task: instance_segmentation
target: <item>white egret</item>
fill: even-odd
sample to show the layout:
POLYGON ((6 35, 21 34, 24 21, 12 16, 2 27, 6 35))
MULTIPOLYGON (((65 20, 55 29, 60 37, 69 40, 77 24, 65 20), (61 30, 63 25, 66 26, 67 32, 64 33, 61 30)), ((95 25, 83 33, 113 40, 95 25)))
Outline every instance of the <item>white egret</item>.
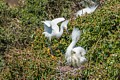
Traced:
POLYGON ((71 39, 72 37, 72 42, 71 43, 68 47, 65 54, 65 58, 67 62, 68 65, 75 66, 79 66, 87 60, 85 57, 86 51, 85 49, 79 46, 80 47, 75 47, 75 46, 79 39, 81 34, 80 30, 78 28, 74 28, 72 32, 71 39))
POLYGON ((45 37, 47 37, 49 40, 50 41, 50 44, 48 44, 48 47, 50 48, 51 54, 53 54, 53 52, 52 52, 52 48, 51 48, 51 39, 52 37, 60 38, 62 35, 63 34, 63 29, 66 29, 67 30, 67 24, 68 24, 69 20, 66 20, 64 18, 55 18, 55 19, 53 19, 52 21, 48 20, 47 21, 42 21, 44 23, 44 32, 43 33, 45 35, 45 37), (60 22, 62 22, 60 28, 59 27, 57 24, 60 22), (63 20, 64 22, 62 22, 63 20), (65 21, 64 20, 65 20, 65 21))
POLYGON ((44 24, 44 30, 43 35, 44 33, 45 37, 49 38, 50 42, 51 40, 52 37, 60 38, 61 37, 63 33, 63 29, 66 29, 67 31, 67 25, 69 21, 70 20, 66 20, 65 22, 64 20, 66 19, 63 18, 57 18, 55 19, 51 20, 53 21, 46 20, 48 21, 42 21, 44 24), (61 24, 60 29, 59 26, 57 24, 60 22, 61 22, 63 23, 61 24), (64 22, 62 22, 62 21, 64 21, 64 22))
POLYGON ((92 5, 94 6, 84 8, 84 9, 77 11, 75 14, 76 17, 85 15, 86 13, 89 14, 93 12, 97 9, 98 5, 92 5))
MULTIPOLYGON (((55 33, 56 38, 60 38, 62 36, 64 28, 68 33, 67 27, 67 23, 68 25, 69 20, 64 20, 66 21, 62 22, 60 28, 58 32, 55 30, 56 35, 55 33)), ((58 26, 58 28, 59 28, 59 27, 58 26)))

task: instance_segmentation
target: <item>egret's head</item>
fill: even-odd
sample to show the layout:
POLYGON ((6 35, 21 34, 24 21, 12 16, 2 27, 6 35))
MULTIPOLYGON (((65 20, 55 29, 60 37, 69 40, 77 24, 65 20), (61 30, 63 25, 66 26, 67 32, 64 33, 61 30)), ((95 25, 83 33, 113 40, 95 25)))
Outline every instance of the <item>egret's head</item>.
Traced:
POLYGON ((61 23, 63 24, 61 24, 63 27, 67 32, 68 33, 67 25, 69 21, 70 20, 65 20, 65 21, 61 23))
POLYGON ((64 28, 65 29, 67 33, 69 33, 67 27, 67 25, 65 25, 64 28))

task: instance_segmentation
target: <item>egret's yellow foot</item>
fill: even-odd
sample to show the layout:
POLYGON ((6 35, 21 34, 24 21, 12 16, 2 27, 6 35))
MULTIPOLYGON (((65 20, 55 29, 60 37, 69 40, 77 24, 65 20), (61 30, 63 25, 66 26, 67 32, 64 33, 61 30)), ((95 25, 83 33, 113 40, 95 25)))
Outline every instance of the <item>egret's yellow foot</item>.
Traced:
POLYGON ((55 56, 51 54, 51 58, 54 60, 56 60, 56 57, 55 56))
POLYGON ((48 47, 47 51, 48 55, 50 55, 52 59, 56 60, 56 58, 53 54, 52 56, 50 49, 48 47))
POLYGON ((48 47, 47 51, 48 55, 51 55, 50 50, 48 47))

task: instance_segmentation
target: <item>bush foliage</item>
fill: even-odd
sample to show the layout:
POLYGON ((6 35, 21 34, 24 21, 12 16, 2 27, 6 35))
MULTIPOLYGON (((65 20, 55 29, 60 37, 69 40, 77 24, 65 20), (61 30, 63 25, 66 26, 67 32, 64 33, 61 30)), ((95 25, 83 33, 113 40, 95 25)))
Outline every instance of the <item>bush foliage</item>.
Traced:
MULTIPOLYGON (((55 37, 52 41, 52 48, 56 59, 53 59, 49 53, 47 42, 46 38, 42 35, 43 29, 43 24, 41 24, 41 21, 55 18, 60 17, 64 17, 68 20, 73 14, 75 12, 81 8, 78 3, 81 0, 70 0, 72 1, 59 0, 53 1, 55 0, 26 0, 24 4, 20 6, 14 8, 10 8, 4 1, 0 1, 0 79, 14 79, 12 80, 20 79, 24 79, 28 80, 33 79, 39 79, 37 80, 43 79, 47 80, 52 79, 61 79, 61 77, 57 75, 56 68, 60 65, 57 63, 61 60, 64 65, 64 54, 67 47, 70 43, 71 41, 70 37, 71 36, 66 33, 65 32, 59 42, 55 37)), ((83 70, 81 70, 81 76, 71 77, 71 75, 67 75, 62 79, 77 79, 79 78, 87 80, 96 79, 112 80, 116 80, 120 75, 120 41, 120 7, 119 1, 113 0, 112 1, 108 0, 106 1, 105 1, 103 5, 97 9, 94 13, 90 14, 86 14, 85 16, 80 17, 75 20, 69 22, 68 27, 69 32, 72 32, 73 27, 78 27, 82 32, 81 38, 80 39, 77 44, 77 46, 81 46, 85 48, 87 50, 87 54, 86 56, 88 60, 87 64, 82 65, 86 68, 83 70)))

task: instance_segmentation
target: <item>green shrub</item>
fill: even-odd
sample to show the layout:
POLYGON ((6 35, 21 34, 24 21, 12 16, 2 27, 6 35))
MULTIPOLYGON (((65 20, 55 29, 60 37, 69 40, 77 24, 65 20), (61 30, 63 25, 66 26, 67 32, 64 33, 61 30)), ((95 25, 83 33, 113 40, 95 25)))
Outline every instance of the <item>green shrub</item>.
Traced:
MULTIPOLYGON (((59 73, 57 73, 55 68, 59 66, 58 62, 61 61, 64 65, 64 54, 67 47, 70 44, 71 40, 70 35, 64 33, 62 37, 59 42, 54 38, 52 41, 52 48, 56 59, 53 60, 51 56, 48 51, 48 47, 46 38, 42 35, 43 29, 43 24, 41 24, 41 20, 53 19, 54 18, 63 16, 67 18, 71 17, 72 11, 74 12, 78 9, 72 10, 75 6, 72 4, 77 4, 78 0, 65 1, 61 0, 54 1, 52 0, 26 0, 25 5, 20 7, 14 8, 10 8, 2 1, 0 1, 0 54, 5 53, 4 55, 0 56, 0 79, 28 79, 26 80, 33 79, 46 79, 44 80, 51 79, 56 79, 56 78, 60 79, 60 76, 55 76, 59 73)), ((69 22, 68 28, 69 32, 72 32, 73 27, 78 27, 82 32, 82 33, 81 37, 76 46, 80 46, 84 47, 87 51, 87 55, 86 56, 88 60, 88 62, 84 65, 85 69, 81 70, 81 74, 77 77, 69 75, 70 74, 62 78, 66 79, 70 78, 77 79, 81 76, 80 78, 87 80, 96 79, 106 79, 104 80, 110 79, 115 80, 118 76, 120 74, 120 70, 119 63, 120 59, 119 55, 120 49, 120 16, 119 17, 120 12, 119 1, 114 1, 116 0, 111 1, 107 0, 103 6, 98 8, 94 13, 77 18, 77 19, 69 22)))

